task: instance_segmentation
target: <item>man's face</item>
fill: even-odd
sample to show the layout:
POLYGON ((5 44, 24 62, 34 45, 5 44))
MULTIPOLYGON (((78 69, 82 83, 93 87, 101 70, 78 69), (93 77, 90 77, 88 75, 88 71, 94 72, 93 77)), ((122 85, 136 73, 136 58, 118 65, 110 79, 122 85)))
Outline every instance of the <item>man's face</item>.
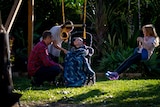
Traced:
POLYGON ((46 38, 48 46, 50 43, 51 45, 52 39, 52 38, 53 37, 49 36, 46 38))

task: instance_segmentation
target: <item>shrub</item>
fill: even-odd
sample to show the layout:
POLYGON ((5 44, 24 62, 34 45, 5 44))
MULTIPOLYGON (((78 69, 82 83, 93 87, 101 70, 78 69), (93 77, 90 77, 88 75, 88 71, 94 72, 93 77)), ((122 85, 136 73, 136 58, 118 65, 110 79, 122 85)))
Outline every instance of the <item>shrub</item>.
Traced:
MULTIPOLYGON (((110 53, 106 53, 106 55, 102 58, 103 59, 99 61, 98 71, 103 72, 107 70, 113 70, 117 68, 121 63, 131 55, 133 54, 133 48, 129 48, 129 47, 125 49, 122 49, 116 50, 110 53)), ((132 71, 135 71, 137 67, 137 65, 133 64, 130 68, 132 68, 128 70, 131 72, 132 71)))

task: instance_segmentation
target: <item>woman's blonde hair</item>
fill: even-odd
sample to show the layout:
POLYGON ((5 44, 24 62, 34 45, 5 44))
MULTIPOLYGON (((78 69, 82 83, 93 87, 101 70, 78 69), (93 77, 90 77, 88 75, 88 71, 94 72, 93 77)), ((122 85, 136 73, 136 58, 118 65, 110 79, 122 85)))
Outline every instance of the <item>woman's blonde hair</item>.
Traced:
POLYGON ((148 24, 146 25, 145 25, 141 28, 144 29, 145 29, 146 33, 150 36, 152 36, 156 38, 154 42, 155 47, 159 46, 159 42, 160 40, 156 32, 155 28, 152 24, 148 24))
POLYGON ((155 27, 151 24, 146 24, 148 25, 144 25, 142 28, 143 30, 144 28, 146 32, 149 36, 158 37, 157 33, 156 32, 155 27))

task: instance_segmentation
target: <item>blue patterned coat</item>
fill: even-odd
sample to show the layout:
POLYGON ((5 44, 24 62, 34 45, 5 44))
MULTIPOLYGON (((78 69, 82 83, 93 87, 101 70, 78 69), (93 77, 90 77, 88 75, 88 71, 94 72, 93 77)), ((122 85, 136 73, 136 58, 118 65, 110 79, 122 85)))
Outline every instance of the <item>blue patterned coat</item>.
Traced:
POLYGON ((76 48, 70 49, 72 50, 68 52, 65 58, 64 69, 64 74, 65 82, 66 86, 77 87, 85 85, 85 83, 88 75, 89 76, 95 76, 95 72, 91 69, 90 64, 88 62, 88 58, 87 60, 86 56, 88 53, 85 46, 84 46, 82 47, 81 47, 77 49, 76 48))

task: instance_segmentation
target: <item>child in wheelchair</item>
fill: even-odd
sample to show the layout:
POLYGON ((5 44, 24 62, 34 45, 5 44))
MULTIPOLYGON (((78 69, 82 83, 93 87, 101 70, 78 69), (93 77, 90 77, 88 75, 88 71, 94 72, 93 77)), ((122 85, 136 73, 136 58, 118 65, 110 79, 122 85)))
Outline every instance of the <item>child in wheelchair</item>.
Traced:
POLYGON ((94 52, 94 49, 91 47, 87 46, 83 43, 83 39, 80 37, 75 37, 71 39, 71 45, 73 46, 67 54, 65 58, 64 65, 64 77, 65 85, 71 87, 77 87, 95 83, 95 73, 91 68, 88 58, 92 56, 94 52))

